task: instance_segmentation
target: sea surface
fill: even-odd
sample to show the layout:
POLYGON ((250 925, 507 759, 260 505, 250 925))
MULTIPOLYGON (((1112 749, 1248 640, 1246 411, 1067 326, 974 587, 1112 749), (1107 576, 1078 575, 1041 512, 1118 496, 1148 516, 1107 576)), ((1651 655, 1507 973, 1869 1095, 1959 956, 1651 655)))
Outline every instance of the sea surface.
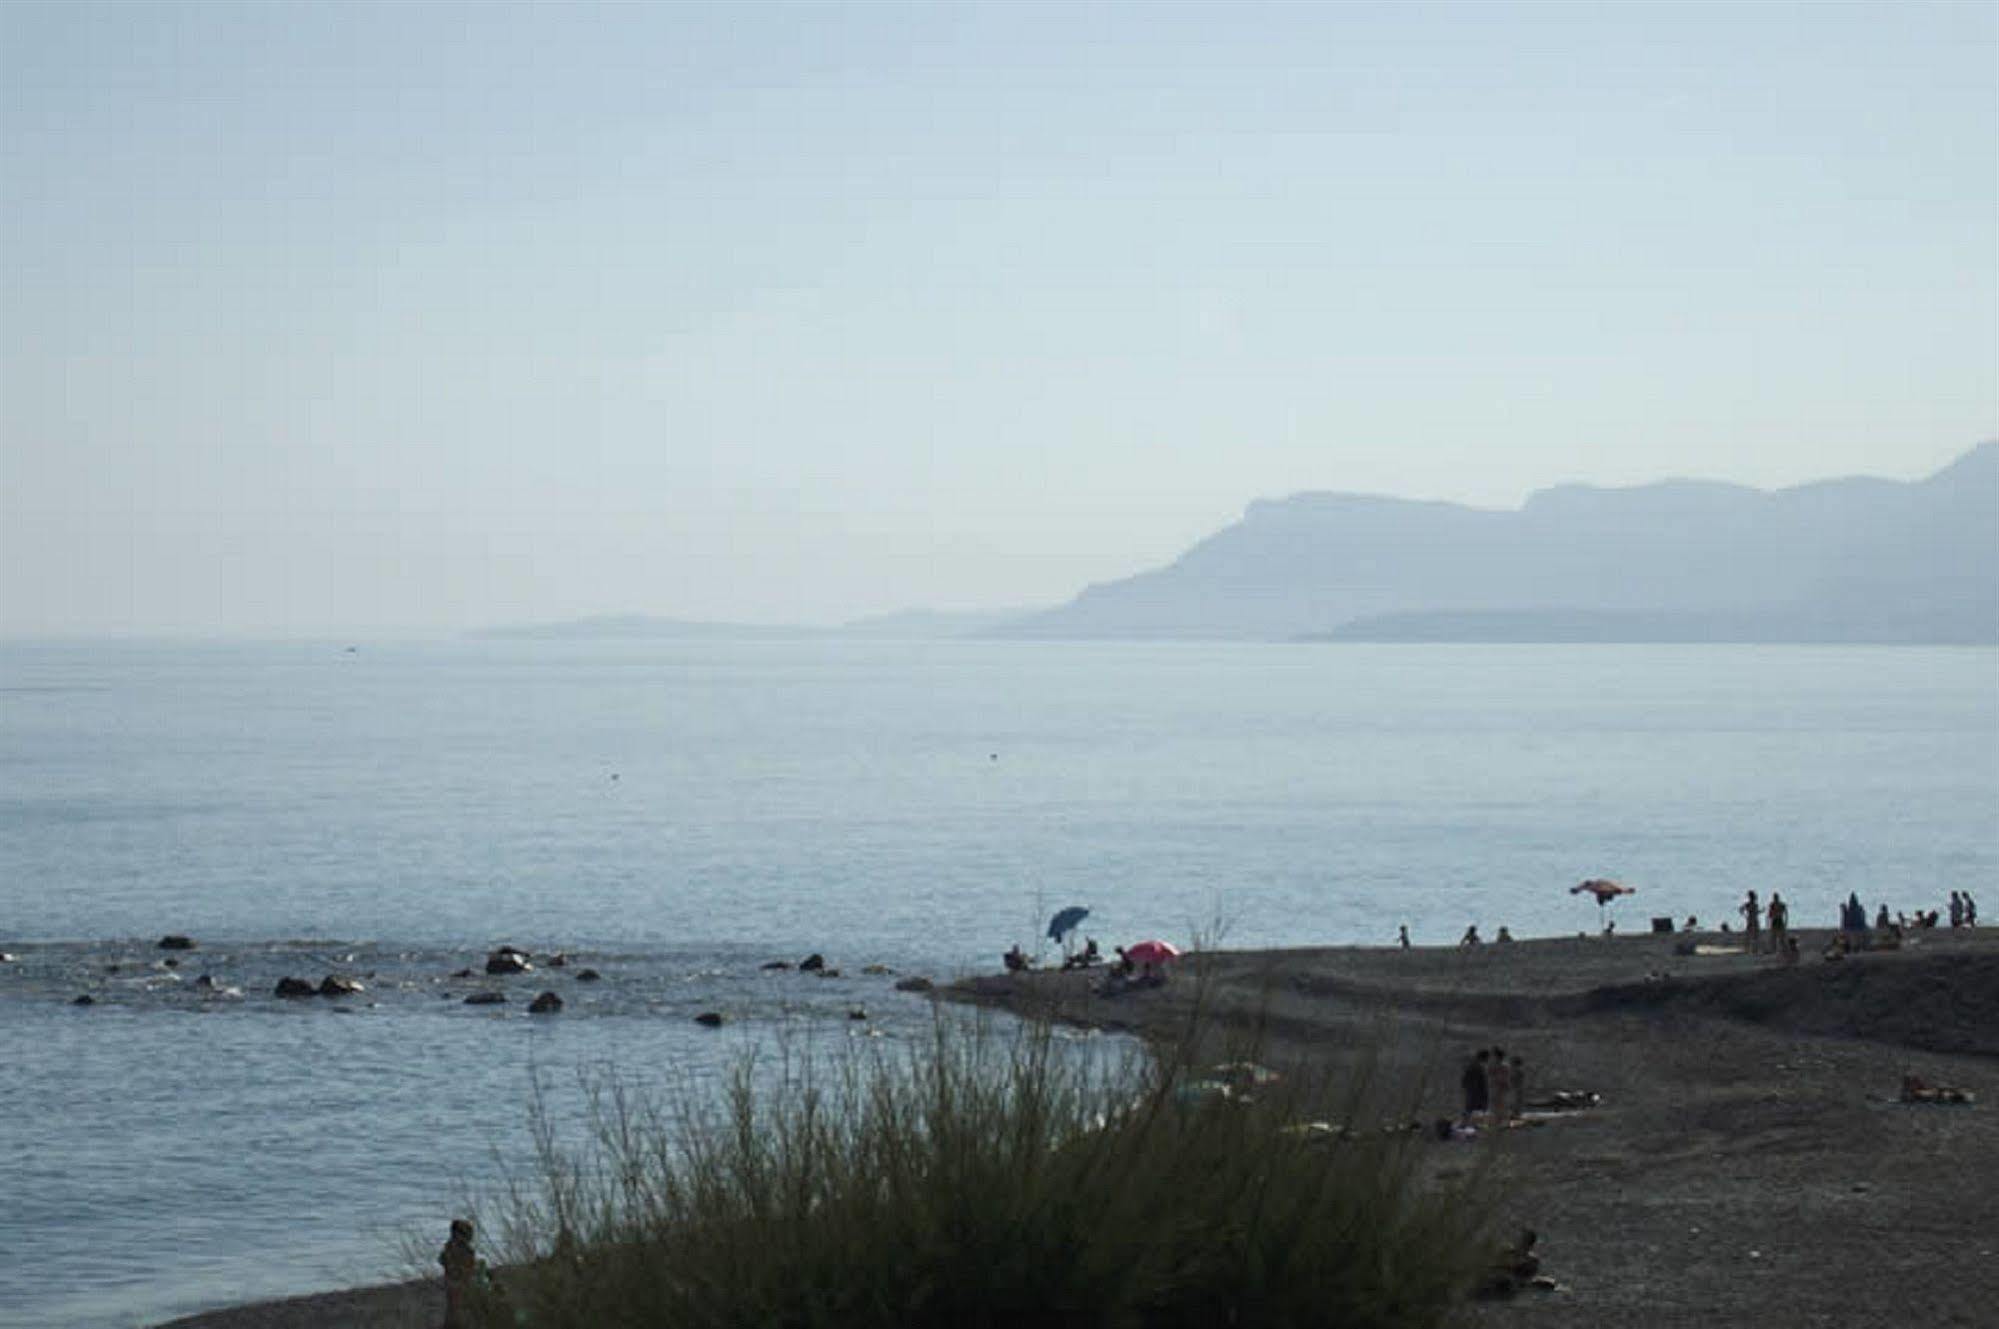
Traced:
POLYGON ((1079 903, 1104 947, 1148 937, 1228 947, 1390 943, 1405 922, 1420 943, 1453 943, 1469 924, 1524 936, 1598 929, 1597 907, 1568 891, 1582 877, 1613 876, 1637 888, 1610 915, 1627 931, 1654 914, 1720 920, 1748 888, 1785 893, 1797 924, 1831 924, 1846 893, 1913 911, 1965 886, 1999 914, 1999 653, 1990 649, 1109 644, 802 641, 0 646, 0 952, 0 1154, 0 1327, 134 1326, 217 1304, 395 1276, 404 1236, 435 1246, 462 1197, 531 1169, 530 1106, 539 1084, 561 1130, 578 1129, 583 1085, 611 1075, 678 1093, 709 1094, 744 1057, 784 1048, 919 1047, 934 1016, 896 977, 992 970, 1009 943, 1031 948, 1055 909, 1079 903), (367 990, 343 999, 278 1000, 277 977, 354 976, 367 990), (492 981, 475 971, 502 942, 536 953, 537 972, 492 981), (762 968, 820 951, 838 978, 762 968), (544 989, 566 998, 561 1015, 530 1017, 524 1001, 544 989), (473 1008, 462 997, 490 986, 509 1003, 473 1008), (195 951, 160 952, 164 933, 191 935, 195 951))

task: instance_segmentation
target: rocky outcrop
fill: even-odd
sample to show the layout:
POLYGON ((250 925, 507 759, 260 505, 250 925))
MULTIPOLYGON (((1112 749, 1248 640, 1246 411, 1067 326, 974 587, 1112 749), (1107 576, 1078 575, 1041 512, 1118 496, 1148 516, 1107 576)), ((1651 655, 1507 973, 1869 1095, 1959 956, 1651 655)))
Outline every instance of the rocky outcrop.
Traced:
POLYGON ((823 955, 815 952, 800 962, 797 967, 802 972, 813 972, 825 970, 826 964, 823 955))

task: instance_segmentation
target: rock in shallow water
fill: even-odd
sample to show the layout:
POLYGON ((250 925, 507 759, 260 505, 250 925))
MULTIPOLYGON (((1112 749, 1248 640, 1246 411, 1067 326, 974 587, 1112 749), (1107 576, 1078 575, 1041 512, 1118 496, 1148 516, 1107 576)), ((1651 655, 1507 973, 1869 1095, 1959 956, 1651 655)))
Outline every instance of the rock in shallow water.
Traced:
POLYGON ((274 988, 274 995, 281 998, 297 998, 314 996, 318 994, 319 989, 308 980, 287 976, 280 979, 274 988))
POLYGON ((563 999, 557 994, 551 991, 544 991, 531 1002, 528 1009, 531 1014, 559 1013, 564 1007, 563 999))
POLYGON ((465 998, 463 1004, 470 1005, 485 1005, 504 1004, 507 1000, 505 994, 497 991, 482 991, 471 994, 465 998))
POLYGON ((532 968, 524 953, 516 951, 511 948, 502 948, 489 956, 485 964, 485 972, 489 975, 501 975, 530 972, 532 968))
POLYGON ((720 1012, 708 1011, 694 1017, 694 1022, 707 1027, 719 1027, 725 1022, 724 1017, 720 1012))
POLYGON ((353 979, 335 975, 327 975, 322 981, 318 989, 319 995, 330 997, 337 997, 357 994, 365 991, 364 985, 353 979))
POLYGON ((185 934, 167 934, 158 941, 157 948, 164 950, 191 950, 195 948, 195 942, 185 934))

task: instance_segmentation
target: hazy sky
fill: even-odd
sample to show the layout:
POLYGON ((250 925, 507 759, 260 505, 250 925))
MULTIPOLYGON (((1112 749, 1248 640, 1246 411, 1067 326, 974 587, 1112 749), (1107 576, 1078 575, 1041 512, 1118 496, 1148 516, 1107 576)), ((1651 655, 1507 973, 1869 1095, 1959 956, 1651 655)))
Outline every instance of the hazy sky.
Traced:
POLYGON ((1702 475, 1767 486, 1856 471, 1914 478, 1999 431, 1999 108, 1990 4, 1029 4, 5 4, 0 24, 0 633, 434 630, 610 611, 819 623, 903 607, 1038 604, 1166 560, 1261 496, 1339 488, 1512 506, 1537 486, 1702 475))

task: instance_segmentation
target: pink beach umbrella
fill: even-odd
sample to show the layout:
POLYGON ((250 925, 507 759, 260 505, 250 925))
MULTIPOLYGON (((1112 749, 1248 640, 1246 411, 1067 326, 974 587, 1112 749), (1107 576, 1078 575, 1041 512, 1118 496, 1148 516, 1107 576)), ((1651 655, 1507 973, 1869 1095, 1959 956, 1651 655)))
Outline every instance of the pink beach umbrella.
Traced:
POLYGON ((1599 905, 1600 924, 1603 920, 1605 907, 1621 896, 1635 893, 1633 888, 1609 879, 1588 879, 1571 888, 1569 893, 1574 894, 1590 893, 1599 905))
POLYGON ((1141 965, 1162 965, 1179 957, 1181 952, 1171 944, 1162 940, 1148 939, 1126 948, 1125 955, 1131 962, 1141 965))

